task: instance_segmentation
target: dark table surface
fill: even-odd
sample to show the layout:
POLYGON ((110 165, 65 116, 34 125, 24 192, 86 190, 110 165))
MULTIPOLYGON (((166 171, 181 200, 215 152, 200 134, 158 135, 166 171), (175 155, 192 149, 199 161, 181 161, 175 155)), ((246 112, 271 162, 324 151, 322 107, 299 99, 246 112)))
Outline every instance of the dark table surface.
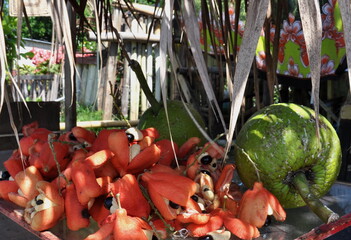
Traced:
POLYGON ((1 213, 0 214, 0 230, 1 228, 0 235, 0 239, 9 240, 39 240, 40 238, 23 228, 6 216, 1 213))
MULTIPOLYGON (((308 232, 314 228, 319 226, 324 223, 314 214, 310 211, 308 207, 299 207, 301 208, 290 209, 286 209, 287 217, 285 222, 281 223, 275 222, 269 226, 264 228, 260 230, 262 236, 257 239, 287 240, 294 239, 308 232)), ((322 198, 322 202, 335 212, 342 216, 351 213, 351 184, 342 182, 336 182, 327 194, 327 195, 322 198)), ((337 240, 347 240, 351 239, 349 234, 347 238, 338 237, 337 240)))

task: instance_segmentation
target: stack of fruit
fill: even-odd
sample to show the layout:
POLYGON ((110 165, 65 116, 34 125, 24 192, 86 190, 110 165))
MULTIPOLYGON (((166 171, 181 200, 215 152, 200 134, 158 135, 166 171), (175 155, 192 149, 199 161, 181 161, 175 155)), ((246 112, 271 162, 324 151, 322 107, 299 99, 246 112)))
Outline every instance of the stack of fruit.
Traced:
POLYGON ((20 141, 20 148, 14 151, 10 158, 3 163, 9 175, 3 174, 3 178, 0 182, 0 197, 24 208, 24 219, 34 230, 43 231, 52 228, 62 219, 66 219, 67 228, 73 231, 90 227, 94 220, 100 228, 94 233, 84 237, 95 240, 118 239, 168 239, 180 235, 184 237, 198 237, 204 239, 229 239, 234 235, 243 239, 250 239, 260 236, 258 228, 262 227, 265 223, 268 214, 272 214, 278 221, 283 221, 286 216, 276 197, 263 187, 262 182, 256 182, 252 189, 242 193, 237 185, 232 182, 235 165, 223 163, 224 149, 214 143, 208 143, 202 146, 199 137, 192 137, 180 146, 166 139, 158 140, 159 134, 155 127, 139 130, 135 128, 103 130, 96 134, 83 128, 77 127, 59 136, 33 123, 22 129, 24 136, 20 141))
POLYGON ((94 220, 99 227, 96 232, 84 237, 88 239, 100 240, 117 239, 162 239, 196 237, 200 239, 229 239, 234 236, 244 239, 251 239, 260 236, 259 229, 265 224, 268 215, 273 215, 277 221, 285 221, 286 215, 280 203, 286 208, 307 205, 325 222, 335 221, 338 216, 317 199, 326 193, 336 179, 340 166, 341 158, 340 143, 335 131, 328 121, 322 116, 316 121, 315 114, 311 109, 293 104, 276 104, 263 109, 257 113, 244 125, 235 142, 235 160, 240 178, 247 187, 253 188, 243 192, 232 181, 236 166, 232 164, 225 164, 223 148, 212 142, 204 145, 199 137, 190 137, 180 145, 161 136, 157 130, 151 127, 141 130, 136 128, 103 130, 96 134, 83 128, 77 127, 59 136, 44 128, 39 128, 37 123, 27 125, 22 130, 24 136, 20 141, 20 148, 14 151, 9 159, 4 162, 5 171, 0 182, 0 198, 10 201, 24 208, 24 219, 34 230, 43 231, 53 227, 64 218, 68 229, 75 231, 90 227, 94 220))

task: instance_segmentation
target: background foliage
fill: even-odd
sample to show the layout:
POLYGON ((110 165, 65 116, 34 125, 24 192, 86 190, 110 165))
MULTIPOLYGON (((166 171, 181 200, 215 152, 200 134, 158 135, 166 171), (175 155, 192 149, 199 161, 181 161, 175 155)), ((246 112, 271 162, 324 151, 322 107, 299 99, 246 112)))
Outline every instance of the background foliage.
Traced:
POLYGON ((52 22, 50 17, 29 17, 28 20, 30 28, 29 29, 27 25, 24 21, 22 31, 22 37, 25 38, 30 38, 38 40, 46 41, 50 42, 52 37, 52 22))

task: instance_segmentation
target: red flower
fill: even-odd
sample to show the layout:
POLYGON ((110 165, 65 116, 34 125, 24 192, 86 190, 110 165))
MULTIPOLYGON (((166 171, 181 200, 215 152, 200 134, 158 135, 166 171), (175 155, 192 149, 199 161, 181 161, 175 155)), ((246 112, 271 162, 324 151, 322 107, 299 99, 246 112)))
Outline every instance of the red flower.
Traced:
POLYGON ((284 20, 283 22, 283 26, 280 32, 279 49, 278 59, 281 64, 284 61, 285 53, 284 54, 285 48, 285 44, 289 41, 296 43, 301 46, 301 49, 305 48, 304 45, 305 45, 303 33, 302 28, 301 21, 295 21, 295 16, 289 12, 289 16, 288 21, 284 20))
POLYGON ((264 51, 259 51, 257 55, 256 56, 256 63, 258 68, 264 71, 266 70, 266 55, 264 51))
POLYGON ((323 55, 321 61, 321 76, 323 76, 333 74, 335 73, 334 66, 334 61, 329 59, 329 56, 327 55, 323 55))
POLYGON ((295 21, 295 16, 291 13, 289 13, 289 16, 288 21, 284 20, 283 22, 283 26, 280 33, 281 34, 280 41, 281 44, 285 44, 288 41, 297 42, 297 36, 302 30, 302 28, 301 21, 295 21))
POLYGON ((288 71, 287 71, 283 74, 295 77, 303 77, 301 73, 299 72, 299 68, 297 64, 295 64, 293 58, 290 57, 288 67, 288 71))

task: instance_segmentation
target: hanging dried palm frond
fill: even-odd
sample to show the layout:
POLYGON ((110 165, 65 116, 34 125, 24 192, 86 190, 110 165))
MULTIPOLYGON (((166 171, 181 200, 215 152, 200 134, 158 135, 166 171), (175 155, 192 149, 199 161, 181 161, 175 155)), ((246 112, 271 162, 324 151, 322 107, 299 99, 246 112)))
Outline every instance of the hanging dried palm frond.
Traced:
MULTIPOLYGON (((20 90, 17 85, 15 80, 9 70, 9 67, 6 56, 6 49, 4 32, 2 23, 2 19, 0 16, 0 50, 1 54, 0 59, 0 72, 1 76, 0 81, 0 88, 1 92, 0 97, 0 114, 4 103, 5 102, 7 107, 7 111, 9 115, 10 124, 15 136, 16 141, 19 147, 19 137, 17 128, 15 124, 11 108, 10 101, 7 90, 6 81, 6 75, 8 76, 12 84, 13 84, 21 99, 24 101, 23 95, 21 94, 20 90)), ((21 159, 23 160, 23 156, 20 147, 19 150, 21 155, 21 159)), ((18 49, 19 47, 19 39, 17 43, 18 49)), ((23 6, 23 1, 22 3, 22 8, 23 6)), ((27 105, 25 105, 27 108, 28 109, 27 105)))
POLYGON ((218 69, 219 79, 220 86, 216 87, 220 90, 217 92, 219 101, 223 101, 223 91, 226 84, 230 92, 232 88, 232 84, 231 80, 234 73, 234 69, 236 61, 236 49, 238 45, 238 26, 241 1, 239 0, 235 2, 235 9, 234 22, 232 18, 233 7, 231 1, 215 1, 202 1, 201 4, 201 41, 203 41, 203 47, 206 63, 209 64, 208 59, 210 54, 215 60, 215 64, 218 69), (225 69, 225 78, 223 69, 225 69), (227 80, 225 84, 225 79, 227 80))
POLYGON ((99 11, 98 6, 96 1, 93 1, 93 6, 95 18, 96 24, 97 45, 97 49, 98 55, 100 60, 98 64, 99 68, 98 75, 98 87, 100 87, 102 76, 102 72, 99 70, 102 69, 102 52, 101 33, 101 19, 99 16, 99 11))
MULTIPOLYGON (((51 18, 55 27, 56 37, 57 35, 57 41, 65 46, 64 50, 68 59, 65 59, 65 62, 67 62, 70 70, 70 76, 65 76, 65 78, 69 78, 73 87, 74 85, 74 76, 76 71, 75 56, 75 46, 74 42, 72 38, 72 34, 71 30, 72 28, 72 21, 74 21, 73 23, 75 26, 75 19, 72 19, 72 16, 68 16, 71 11, 68 7, 72 5, 67 6, 65 1, 50 1, 49 5, 51 14, 51 18)), ((71 91, 71 96, 75 95, 74 94, 74 89, 72 86, 71 91)), ((71 100, 71 106, 73 103, 73 97, 71 100)))
POLYGON ((232 100, 230 121, 229 126, 229 131, 227 137, 227 141, 226 152, 228 152, 230 148, 234 133, 236 122, 238 118, 243 97, 250 69, 248 66, 251 66, 254 58, 256 48, 262 27, 265 19, 269 4, 269 0, 256 1, 250 0, 248 7, 246 25, 240 50, 239 49, 238 55, 238 59, 237 64, 235 69, 235 73, 233 83, 233 91, 232 100))
POLYGON ((0 57, 0 72, 1 76, 0 81, 0 92, 1 90, 0 99, 0 113, 4 102, 5 91, 6 85, 5 86, 6 79, 6 71, 7 65, 6 54, 6 50, 4 33, 2 25, 2 20, 0 17, 0 48, 1 52, 0 57))
MULTIPOLYGON (((0 59, 1 70, 0 68, 1 74, 0 87, 1 91, 0 98, 0 113, 2 108, 3 104, 6 99, 5 97, 7 93, 6 92, 7 88, 5 83, 6 81, 6 75, 11 83, 12 85, 13 83, 14 88, 20 99, 24 102, 25 102, 24 98, 15 80, 10 72, 9 63, 7 62, 6 45, 3 27, 2 18, 0 18, 0 44, 1 54, 2 52, 0 59)), ((19 58, 19 51, 21 39, 21 32, 19 29, 22 25, 22 13, 25 12, 23 2, 22 0, 20 6, 20 11, 18 12, 17 31, 17 49, 18 53, 17 54, 17 58, 19 58)), ((25 107, 26 105, 28 112, 29 110, 26 104, 25 103, 25 107)), ((11 111, 9 111, 9 114, 11 114, 11 111)))
POLYGON ((351 1, 349 0, 339 0, 339 4, 343 23, 344 35, 346 49, 346 53, 348 70, 349 86, 351 86, 351 1))
POLYGON ((198 22, 196 18, 196 14, 193 6, 191 1, 185 1, 184 3, 182 13, 183 11, 184 22, 185 28, 191 51, 193 55, 195 63, 203 85, 210 103, 211 108, 217 115, 221 124, 222 124, 224 130, 226 130, 226 125, 215 95, 212 86, 210 82, 206 63, 205 63, 199 43, 200 41, 199 29, 198 22))
MULTIPOLYGON (((171 131, 169 116, 167 106, 167 96, 166 83, 167 61, 167 53, 171 45, 172 39, 172 35, 170 30, 172 29, 172 15, 174 4, 174 0, 169 1, 165 2, 162 21, 161 25, 160 48, 160 57, 161 61, 160 68, 160 81, 162 94, 162 98, 163 106, 165 110, 165 114, 167 122, 168 129, 170 134, 170 138, 173 142, 172 129, 171 131)), ((174 57, 171 50, 170 56, 171 61, 174 61, 174 57)), ((172 143, 172 151, 175 152, 174 146, 172 143)), ((178 166, 178 161, 176 161, 176 162, 178 166)))
MULTIPOLYGON (((24 98, 24 97, 18 87, 20 83, 20 73, 18 63, 20 59, 20 50, 22 38, 22 30, 23 14, 28 25, 29 27, 28 17, 27 15, 23 0, 21 2, 18 13, 17 14, 17 32, 16 30, 17 36, 16 42, 17 56, 17 63, 16 67, 17 69, 17 73, 16 77, 17 81, 16 82, 12 75, 13 74, 9 74, 10 79, 11 79, 14 86, 17 91, 16 93, 19 97, 19 99, 23 101, 26 108, 29 113, 30 114, 31 114, 29 109, 24 98)), ((13 114, 10 111, 9 112, 9 114, 13 114)), ((17 134, 17 132, 14 133, 17 134)))
MULTIPOLYGON (((312 97, 314 105, 314 109, 316 114, 316 119, 318 119, 319 109, 319 98, 320 80, 321 58, 322 31, 322 21, 319 6, 319 0, 309 1, 298 0, 302 24, 304 32, 304 36, 306 44, 307 52, 310 64, 312 83, 312 97)), ((316 121, 317 134, 319 137, 319 121, 316 121)))
MULTIPOLYGON (((272 17, 272 6, 270 3, 269 6, 266 19, 264 25, 265 45, 265 53, 266 59, 265 57, 266 63, 266 76, 268 88, 268 93, 269 104, 273 104, 274 87, 276 78, 275 77, 276 75, 274 71, 274 67, 275 63, 273 63, 273 58, 271 54, 271 40, 270 42, 271 34, 270 36, 272 17)), ((277 34, 275 35, 279 35, 278 31, 277 34)))

